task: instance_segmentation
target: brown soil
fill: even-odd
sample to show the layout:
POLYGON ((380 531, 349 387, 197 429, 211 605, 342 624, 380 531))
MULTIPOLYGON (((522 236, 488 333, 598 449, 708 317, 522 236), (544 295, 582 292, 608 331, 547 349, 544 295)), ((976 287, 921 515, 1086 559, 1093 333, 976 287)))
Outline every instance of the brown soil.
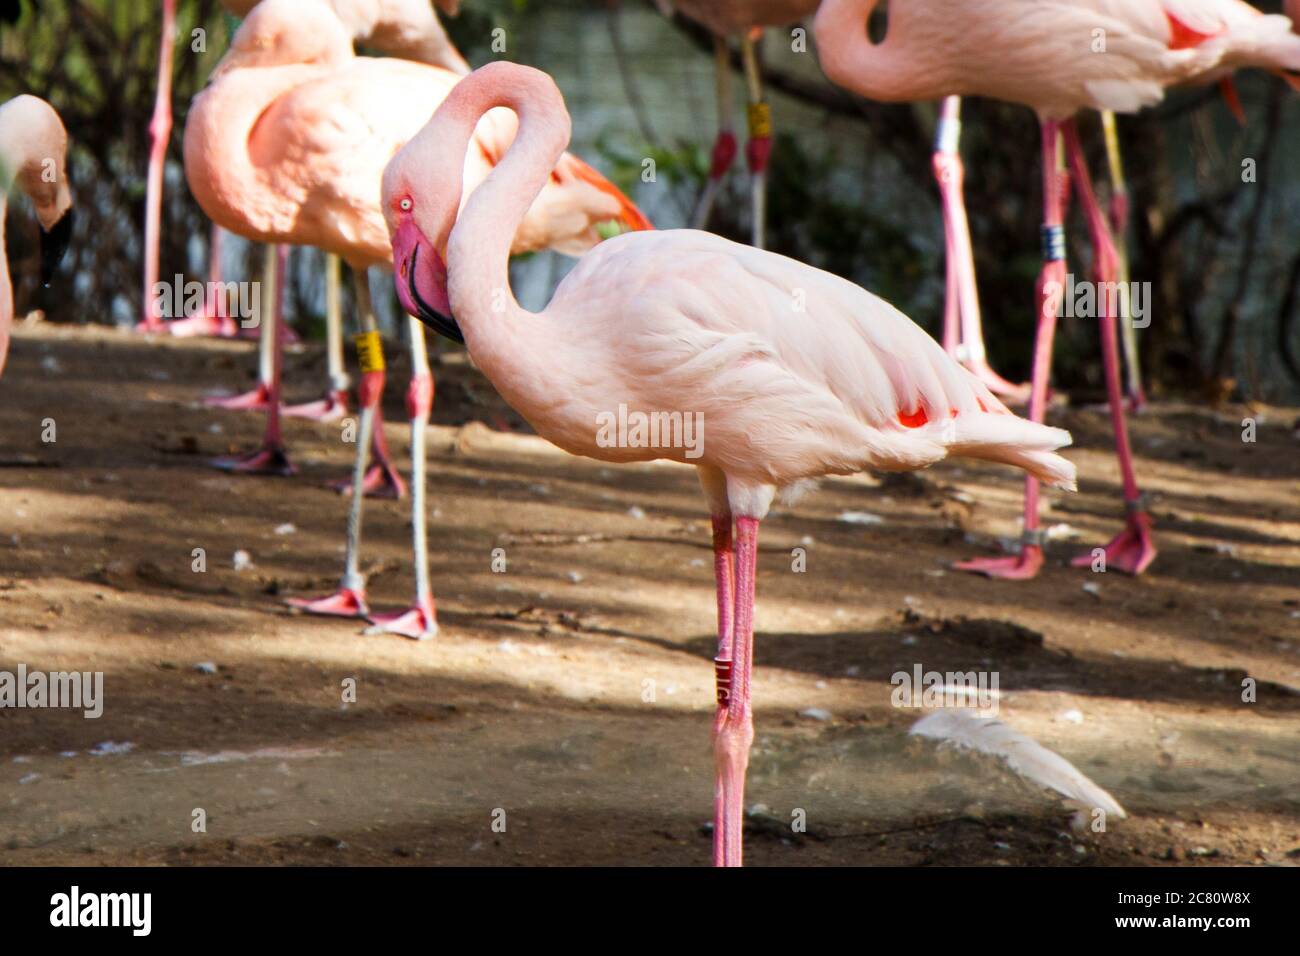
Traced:
MULTIPOLYGON (((431 432, 430 539, 442 634, 431 642, 360 636, 360 623, 292 615, 279 597, 329 591, 340 569, 344 501, 322 484, 347 472, 351 449, 335 424, 287 423, 297 479, 230 477, 207 468, 206 458, 255 443, 258 417, 203 408, 204 393, 249 382, 249 343, 147 342, 124 334, 44 325, 19 331, 2 387, 0 467, 0 669, 105 671, 105 714, 23 709, 0 713, 0 859, 9 864, 111 863, 704 864, 710 859, 713 594, 706 517, 692 471, 678 466, 611 467, 563 455, 531 436, 502 434, 520 423, 458 355, 438 363, 437 425, 431 432), (92 755, 105 741, 132 745, 126 753, 92 755), (357 703, 342 703, 344 679, 357 681, 357 703), (207 572, 192 571, 193 548, 206 549, 207 572), (206 811, 207 833, 192 832, 194 809, 206 811), (43 419, 54 419, 57 441, 41 442, 43 419), (235 550, 247 550, 254 566, 235 571, 235 550), (504 548, 508 571, 492 572, 495 548, 504 548)), ((1048 496, 1049 523, 1070 526, 1078 537, 1054 541, 1045 573, 1030 583, 991 582, 944 569, 956 557, 991 551, 1017 528, 1021 480, 1008 469, 961 464, 898 480, 839 479, 764 523, 754 690, 758 723, 747 801, 756 807, 746 853, 752 864, 1296 864, 1300 859, 1300 449, 1291 430, 1295 409, 1205 409, 1164 403, 1133 422, 1141 476, 1153 495, 1161 557, 1142 579, 1068 569, 1065 558, 1118 528, 1117 474, 1103 411, 1057 410, 1053 417, 1076 434, 1081 493, 1048 496), (1120 800, 1130 815, 1099 833, 1073 831, 1064 804, 989 760, 944 750, 905 733, 920 712, 891 707, 889 676, 918 662, 929 670, 997 669, 1002 719, 1067 757, 1120 800), (1240 440, 1245 415, 1260 421, 1255 444, 1240 440), (792 548, 806 549, 807 572, 792 573, 792 548), (1257 703, 1241 702, 1243 678, 1257 681, 1257 703), (855 510, 880 516, 878 525, 840 520, 855 510), (793 811, 806 813, 807 832, 791 832, 793 811)), ((407 501, 368 503, 365 551, 374 606, 398 607, 410 596, 407 501)), ((290 355, 287 376, 296 399, 322 378, 317 350, 290 355)), ((401 362, 392 363, 388 440, 404 462, 401 362)))

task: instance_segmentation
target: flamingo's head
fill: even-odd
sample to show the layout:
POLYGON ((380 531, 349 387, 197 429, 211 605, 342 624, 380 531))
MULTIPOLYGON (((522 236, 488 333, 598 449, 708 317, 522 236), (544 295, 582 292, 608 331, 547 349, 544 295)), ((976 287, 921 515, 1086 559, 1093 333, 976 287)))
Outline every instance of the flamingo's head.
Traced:
POLYGON ((449 177, 430 167, 424 136, 420 133, 399 151, 385 169, 382 190, 382 206, 391 241, 397 294, 403 309, 439 333, 457 342, 465 341, 460 329, 452 315, 446 264, 446 248, 459 203, 457 195, 439 197, 437 188, 417 188, 417 183, 446 184, 449 177))
POLYGON ((0 156, 0 165, 14 169, 14 181, 30 199, 41 228, 41 282, 47 287, 69 244, 72 230, 72 198, 66 171, 67 133, 56 112, 43 100, 27 95, 16 98, 6 105, 19 124, 21 147, 14 155, 0 156))

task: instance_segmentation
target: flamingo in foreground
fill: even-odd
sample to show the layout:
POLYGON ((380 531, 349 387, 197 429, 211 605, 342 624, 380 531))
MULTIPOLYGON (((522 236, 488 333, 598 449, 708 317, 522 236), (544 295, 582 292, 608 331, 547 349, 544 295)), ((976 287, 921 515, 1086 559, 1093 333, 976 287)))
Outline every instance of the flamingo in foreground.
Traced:
MULTIPOLYGON (((1286 16, 1265 16, 1239 0, 1063 0, 1049 4, 1026 0, 974 4, 945 0, 916 0, 892 5, 886 40, 874 45, 866 35, 866 23, 878 0, 823 0, 814 24, 823 69, 832 81, 879 101, 907 101, 957 95, 982 95, 1033 107, 1041 120, 1044 205, 1043 265, 1037 285, 1039 308, 1029 412, 1032 421, 1043 421, 1055 324, 1066 279, 1063 178, 1058 173, 1058 138, 1064 140, 1073 180, 1088 221, 1095 252, 1094 273, 1102 289, 1113 288, 1118 256, 1106 218, 1096 198, 1080 143, 1075 116, 1082 108, 1132 113, 1161 100, 1167 87, 1187 82, 1221 68, 1254 65, 1286 72, 1300 67, 1300 41, 1286 16)), ((1126 513, 1125 529, 1101 550, 1106 567, 1139 575, 1156 557, 1150 518, 1136 480, 1124 414, 1115 319, 1104 294, 1098 297, 1105 376, 1119 460, 1126 513)), ((1042 567, 1045 534, 1039 526, 1038 483, 1032 474, 1026 480, 1024 527, 1018 555, 963 561, 957 567, 1006 579, 1033 578, 1042 567)), ((1073 559, 1076 566, 1098 566, 1094 550, 1073 559)))
POLYGON ((9 189, 16 184, 32 201, 41 229, 41 282, 48 286, 70 240, 72 227, 71 196, 66 174, 67 133, 57 113, 46 101, 32 95, 21 95, 0 105, 0 375, 5 367, 13 318, 12 288, 4 246, 4 231, 9 189))
MULTIPOLYGON (((417 130, 462 78, 451 71, 399 59, 355 57, 347 29, 328 6, 284 0, 263 0, 243 23, 207 87, 192 103, 185 133, 185 165, 188 182, 200 206, 219 225, 256 242, 313 245, 341 257, 354 271, 361 330, 357 345, 363 377, 358 390, 362 408, 350 506, 345 570, 338 592, 323 599, 292 602, 311 613, 367 616, 359 553, 363 495, 367 487, 401 485, 385 446, 379 408, 384 379, 383 356, 371 303, 366 269, 391 264, 391 251, 380 206, 380 184, 385 163, 417 130), (367 449, 372 444, 377 465, 367 474, 367 449)), ((513 253, 549 248, 575 256, 601 241, 598 227, 611 221, 630 229, 649 228, 649 223, 618 189, 576 157, 564 153, 550 168, 546 187, 512 236, 513 253)), ((412 637, 430 636, 437 628, 428 582, 424 511, 424 436, 434 392, 420 323, 408 321, 412 369, 407 405, 412 437, 412 499, 417 598, 411 610, 395 616, 371 616, 377 628, 412 637)), ((250 456, 217 462, 230 471, 291 474, 279 430, 279 337, 275 332, 278 308, 267 314, 262 337, 272 356, 267 429, 262 448, 250 456)), ((516 119, 505 110, 484 118, 469 156, 458 154, 457 182, 480 183, 503 154, 515 135, 516 119)))
POLYGON ((748 99, 746 160, 751 176, 752 244, 761 249, 765 244, 766 222, 766 173, 772 147, 772 126, 769 106, 764 98, 756 47, 762 28, 787 26, 797 23, 816 9, 819 0, 658 0, 666 16, 676 10, 686 17, 705 26, 714 36, 718 131, 712 151, 708 179, 692 218, 692 228, 705 229, 714 202, 738 149, 732 123, 731 63, 728 48, 728 37, 740 36, 748 99))
POLYGON ((1070 443, 1068 432, 1019 419, 906 316, 854 284, 796 261, 695 230, 634 233, 612 238, 585 255, 539 314, 522 310, 510 292, 507 263, 512 235, 568 144, 571 120, 550 76, 528 67, 498 61, 481 68, 456 86, 427 125, 393 159, 383 174, 383 202, 403 308, 436 329, 463 339, 475 364, 539 434, 571 453, 611 462, 671 459, 695 465, 712 513, 718 616, 714 862, 740 865, 745 770, 753 734, 750 697, 758 527, 778 491, 829 475, 920 469, 955 454, 1013 464, 1058 487, 1074 487, 1075 467, 1052 450, 1070 443), (481 118, 503 105, 520 116, 520 130, 505 158, 461 207, 463 158, 481 118), (601 424, 622 407, 653 416, 700 416, 702 447, 672 447, 671 428, 662 429, 658 448, 608 441, 601 424))

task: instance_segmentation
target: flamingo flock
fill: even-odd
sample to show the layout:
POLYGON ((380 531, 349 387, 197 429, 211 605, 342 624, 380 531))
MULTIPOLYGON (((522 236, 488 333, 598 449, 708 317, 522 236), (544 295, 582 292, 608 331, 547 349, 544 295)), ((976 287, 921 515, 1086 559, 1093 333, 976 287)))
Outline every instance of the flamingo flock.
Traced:
MULTIPOLYGON (((236 473, 293 474, 281 430, 281 298, 289 246, 313 246, 349 265, 355 283, 360 421, 347 515, 344 569, 335 593, 291 602, 309 613, 367 619, 370 631, 426 639, 438 631, 425 532, 425 436, 434 394, 424 329, 463 344, 474 365, 538 434, 571 454, 617 464, 668 458, 695 467, 711 518, 717 613, 713 861, 726 867, 742 864, 745 778, 754 734, 752 689, 759 529, 778 495, 828 476, 919 470, 949 458, 982 459, 1025 473, 1023 533, 1016 553, 958 561, 957 568, 1005 579, 1032 579, 1044 566, 1039 485, 1074 490, 1076 467, 1059 453, 1072 437, 1045 423, 1054 331, 1066 275, 1066 198, 1073 187, 1088 227, 1097 282, 1114 283, 1121 263, 1113 229, 1125 217, 1103 210, 1092 183, 1077 121, 1081 111, 1138 114, 1176 85, 1226 80, 1237 68, 1263 68, 1294 82, 1300 67, 1300 38, 1288 16, 1265 15, 1240 0, 891 0, 883 40, 867 29, 879 0, 762 0, 668 4, 715 34, 719 128, 709 176, 689 229, 655 229, 630 198, 568 149, 571 124, 564 98, 550 75, 503 59, 471 71, 424 0, 222 0, 243 21, 206 86, 191 102, 182 139, 189 191, 217 228, 268 246, 260 347, 265 375, 258 402, 268 415, 261 447, 215 464, 236 473), (877 102, 940 101, 934 162, 944 213, 948 292, 942 344, 869 290, 764 248, 766 171, 772 128, 756 51, 758 30, 800 23, 812 14, 817 57, 829 81, 877 102), (1031 383, 1020 387, 999 376, 986 362, 957 145, 962 97, 986 97, 1029 107, 1039 118, 1043 217, 1031 383), (414 599, 408 608, 380 615, 369 608, 359 561, 365 493, 403 487, 384 440, 380 408, 386 366, 369 283, 371 267, 392 271, 413 371, 405 395, 410 437, 414 599), (739 37, 748 91, 753 244, 738 244, 702 230, 734 154, 728 37, 739 37), (650 414, 701 414, 709 439, 700 447, 614 447, 597 436, 601 416, 624 406, 650 414), (539 312, 526 311, 511 292, 509 259, 544 248, 578 259, 539 312), (356 41, 390 54, 359 57, 356 41), (1027 401, 1026 418, 1007 406, 1027 401)), ((52 107, 32 95, 0 105, 0 172, 29 197, 42 230, 42 277, 48 282, 70 237, 72 196, 65 166, 67 134, 52 107)), ((1113 540, 1074 561, 1141 575, 1157 557, 1152 522, 1136 475, 1126 422, 1116 315, 1100 302, 1099 335, 1123 496, 1124 527, 1113 540)), ((162 175, 169 138, 174 0, 162 0, 163 30, 143 243, 146 293, 156 283, 162 175)), ((330 324, 331 395, 311 416, 324 419, 347 407, 338 316, 330 324)), ((7 261, 0 256, 0 372, 7 354, 13 309, 7 261)), ((145 329, 160 327, 146 296, 145 329)))

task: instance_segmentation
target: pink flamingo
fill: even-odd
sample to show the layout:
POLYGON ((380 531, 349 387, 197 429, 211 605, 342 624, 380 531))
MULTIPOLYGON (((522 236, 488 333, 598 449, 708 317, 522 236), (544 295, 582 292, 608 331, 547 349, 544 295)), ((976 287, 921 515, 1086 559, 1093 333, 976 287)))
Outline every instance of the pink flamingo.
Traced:
POLYGON ((32 202, 41 230, 41 281, 47 287, 68 246, 72 229, 71 196, 66 174, 67 134, 57 113, 46 101, 32 95, 20 95, 0 105, 0 375, 6 363, 13 318, 13 296, 4 242, 4 230, 9 190, 16 183, 32 202))
MULTIPOLYGON (((298 0, 300 5, 325 3, 336 13, 356 43, 364 43, 390 55, 438 66, 464 76, 470 68, 451 42, 428 0, 298 0)), ((339 304, 339 263, 336 256, 326 254, 326 351, 329 386, 323 399, 282 408, 284 415, 333 422, 347 413, 350 379, 344 368, 339 304)), ((158 258, 157 211, 161 193, 161 167, 171 126, 170 109, 171 45, 167 39, 173 35, 174 12, 170 12, 164 4, 163 48, 160 57, 159 90, 155 114, 162 141, 155 135, 151 159, 148 200, 154 226, 146 231, 146 275, 156 279, 158 258)), ((174 336, 210 335, 233 338, 242 332, 236 320, 228 314, 221 296, 214 291, 200 314, 164 323, 168 333, 174 336)), ((258 386, 247 394, 208 400, 210 405, 229 409, 258 410, 267 408, 272 358, 268 348, 261 356, 258 386)), ((214 224, 210 240, 209 290, 221 288, 223 232, 214 224)), ((220 0, 227 13, 245 18, 260 0, 220 0)), ((150 310, 143 328, 157 332, 165 326, 150 310)), ((438 6, 446 13, 456 14, 459 0, 439 0, 438 6)), ((268 288, 284 289, 268 274, 264 281, 268 288)), ((275 259, 268 254, 268 269, 275 269, 275 259)), ((293 332, 281 326, 280 333, 289 338, 293 332)))
POLYGON ((737 153, 737 145, 732 123, 731 65, 728 49, 728 37, 740 36, 748 96, 746 161, 751 175, 752 245, 764 248, 766 225, 766 176, 772 145, 772 126, 769 106, 764 99, 756 48, 756 37, 764 27, 783 27, 796 23, 816 10, 819 0, 660 0, 661 7, 669 16, 673 9, 708 28, 715 38, 715 77, 718 115, 718 131, 712 151, 709 177, 692 218, 692 227, 699 229, 705 228, 716 197, 737 153))
POLYGON ((1068 432, 1019 419, 905 315, 850 282, 790 259, 691 229, 616 236, 584 256, 540 314, 523 311, 510 293, 507 263, 512 235, 567 145, 571 125, 561 94, 546 73, 498 61, 478 69, 453 90, 425 128, 397 153, 383 175, 383 209, 392 241, 402 307, 434 328, 463 338, 477 367, 542 436, 574 454, 614 462, 672 459, 695 465, 712 512, 718 615, 714 862, 739 866, 745 772, 753 733, 750 694, 758 527, 778 491, 829 475, 919 469, 953 455, 1011 463, 1059 487, 1073 488, 1075 468, 1052 450, 1070 443, 1068 432), (508 154, 462 206, 462 159, 481 118, 503 105, 520 116, 520 130, 508 154), (607 426, 620 407, 668 422, 693 416, 701 442, 681 442, 682 432, 665 424, 659 442, 617 441, 607 426))
MULTIPOLYGON (((1203 76, 1218 68, 1251 65, 1286 71, 1300 66, 1300 42, 1286 17, 1265 16, 1239 0, 1064 0, 1046 7, 1031 0, 1005 0, 977 5, 930 0, 893 4, 886 39, 875 45, 866 36, 865 23, 879 0, 824 0, 814 23, 823 70, 833 81, 879 101, 908 101, 956 95, 981 95, 1027 105, 1038 111, 1041 126, 1045 222, 1043 229, 1044 265, 1037 284, 1039 308, 1029 412, 1032 421, 1043 421, 1055 322, 1066 278, 1063 178, 1058 172, 1058 138, 1064 140, 1072 178, 1085 212, 1096 253, 1094 271, 1102 289, 1113 288, 1117 259, 1110 228, 1093 192, 1074 117, 1081 108, 1133 112, 1159 101, 1167 87, 1203 76)), ((1098 297, 1104 367, 1122 479, 1126 513, 1125 529, 1100 551, 1107 567, 1138 575, 1156 558, 1150 520, 1135 476, 1121 394, 1115 320, 1104 295, 1098 297)), ((1038 522, 1038 483, 1032 475, 1026 479, 1024 530, 1018 555, 961 562, 959 567, 997 577, 1023 579, 1035 576, 1043 564, 1044 533, 1038 522)), ((1075 566, 1094 566, 1098 556, 1093 551, 1074 559, 1075 566)))
MULTIPOLYGON (((348 523, 347 556, 339 592, 324 599, 294 602, 308 612, 349 616, 367 615, 359 558, 363 491, 381 482, 400 483, 384 444, 379 409, 385 368, 370 299, 366 268, 391 264, 391 250, 380 208, 380 184, 384 163, 408 140, 462 77, 449 71, 404 60, 355 57, 347 30, 328 7, 277 0, 263 0, 243 23, 206 89, 192 103, 185 133, 185 169, 191 189, 205 212, 222 227, 257 242, 313 245, 342 257, 354 272, 362 333, 357 339, 362 371, 359 393, 362 409, 348 523), (367 474, 365 453, 372 442, 377 465, 367 474)), ((576 255, 600 241, 599 225, 612 221, 628 228, 649 228, 648 222, 622 193, 582 161, 566 153, 553 164, 547 186, 514 234, 514 253, 549 248, 576 255)), ((437 627, 428 584, 424 513, 424 434, 434 392, 420 323, 408 321, 413 375, 406 398, 412 438, 412 501, 417 590, 415 606, 398 616, 372 616, 377 628, 414 637, 430 636, 437 627)), ((270 413, 262 449, 248 457, 218 463, 234 471, 280 474, 291 472, 279 431, 276 309, 270 309, 262 340, 272 353, 270 413)), ((517 122, 507 111, 484 118, 462 174, 471 187, 484 179, 514 138, 517 122)))

